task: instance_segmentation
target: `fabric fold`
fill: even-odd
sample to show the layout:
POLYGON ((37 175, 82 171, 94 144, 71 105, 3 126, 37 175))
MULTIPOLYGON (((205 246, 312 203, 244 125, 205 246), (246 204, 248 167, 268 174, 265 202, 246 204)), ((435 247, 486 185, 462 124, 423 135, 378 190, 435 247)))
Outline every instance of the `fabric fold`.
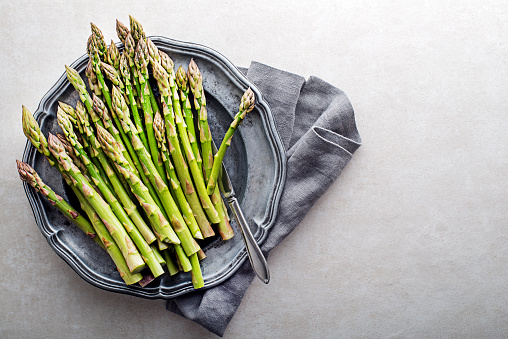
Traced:
MULTIPOLYGON (((340 174, 356 150, 362 144, 356 125, 353 108, 344 92, 316 77, 311 77, 306 81, 300 76, 273 68, 253 61, 246 73, 248 78, 261 90, 273 113, 277 129, 287 151, 287 177, 280 201, 277 218, 261 248, 266 255, 290 233, 295 229, 315 203, 340 174)), ((198 291, 167 301, 167 309, 194 321, 221 337, 238 308, 247 289, 255 276, 247 260, 233 276, 221 284, 203 291, 198 291)))

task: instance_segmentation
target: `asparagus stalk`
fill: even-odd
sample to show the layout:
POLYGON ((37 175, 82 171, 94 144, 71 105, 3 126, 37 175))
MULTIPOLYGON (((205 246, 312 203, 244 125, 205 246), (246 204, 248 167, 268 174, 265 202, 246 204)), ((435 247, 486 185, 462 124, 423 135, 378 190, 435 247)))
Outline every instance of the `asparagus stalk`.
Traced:
POLYGON ((176 204, 173 199, 165 182, 159 174, 148 152, 143 145, 138 137, 136 128, 130 118, 128 108, 123 97, 115 85, 113 88, 115 112, 121 121, 124 131, 131 138, 131 142, 143 166, 147 169, 146 173, 153 186, 155 187, 175 232, 178 236, 187 255, 191 255, 199 250, 199 247, 195 245, 191 234, 176 204))
MULTIPOLYGON (((198 125, 200 133, 200 139, 203 164, 203 170, 207 177, 210 172, 213 164, 213 155, 211 143, 212 141, 211 134, 208 123, 206 101, 202 84, 203 80, 199 68, 193 59, 191 59, 188 69, 188 76, 190 88, 194 96, 194 102, 195 108, 198 113, 199 121, 198 125)), ((212 195, 212 192, 207 193, 212 195)))
POLYGON ((91 28, 92 34, 91 36, 94 41, 94 42, 97 47, 99 54, 101 60, 107 60, 107 48, 102 31, 98 28, 95 24, 91 23, 91 28))
MULTIPOLYGON (((202 85, 202 76, 195 62, 191 59, 189 67, 189 74, 188 78, 195 97, 196 110, 199 110, 199 118, 200 134, 201 148, 203 155, 203 179, 206 182, 210 174, 213 163, 211 144, 212 140, 207 117, 206 102, 202 85)), ((229 220, 227 216, 227 211, 223 203, 218 187, 216 187, 210 191, 205 192, 210 195, 211 200, 219 216, 218 228, 222 239, 227 240, 233 237, 234 233, 229 223, 229 220)), ((187 114, 189 123, 193 125, 192 115, 187 114)), ((181 127, 183 133, 184 127, 181 127)))
POLYGON ((203 239, 203 236, 198 225, 192 209, 186 199, 177 176, 173 165, 171 162, 169 153, 166 147, 166 140, 164 124, 161 115, 157 112, 154 118, 154 125, 153 123, 156 138, 159 146, 170 184, 170 186, 175 196, 186 223, 195 239, 203 239))
POLYGON ((115 164, 120 172, 129 183, 132 191, 135 195, 143 209, 144 209, 156 235, 160 240, 175 243, 180 243, 180 241, 172 229, 164 215, 149 193, 147 188, 137 175, 133 172, 131 167, 122 154, 117 148, 118 145, 109 132, 100 126, 97 129, 98 140, 107 155, 115 164))
MULTIPOLYGON (((146 45, 147 51, 146 59, 147 58, 148 58, 148 62, 153 66, 154 63, 160 63, 160 59, 158 50, 154 43, 150 39, 145 36, 143 40, 146 45)), ((153 113, 154 116, 156 114, 155 113, 159 111, 159 107, 156 100, 151 86, 149 84, 148 88, 150 93, 150 101, 153 113)), ((144 37, 144 33, 143 31, 143 35, 144 37)), ((139 46, 139 42, 138 40, 138 44, 139 46)))
POLYGON ((76 166, 77 166, 86 178, 87 174, 88 176, 86 167, 84 164, 78 156, 73 147, 69 142, 66 137, 65 134, 60 133, 56 133, 57 138, 59 139, 63 146, 64 146, 67 153, 76 166))
POLYGON ((162 178, 166 177, 163 164, 158 152, 157 143, 155 139, 155 135, 153 129, 153 119, 154 113, 153 108, 150 102, 150 98, 148 66, 148 51, 146 43, 144 39, 139 40, 136 48, 135 61, 138 71, 141 90, 141 100, 145 117, 145 126, 147 134, 150 154, 156 168, 159 174, 162 178))
POLYGON ((117 35, 121 42, 125 45, 125 40, 127 35, 130 33, 129 28, 128 28, 122 23, 118 20, 116 20, 116 27, 117 35))
POLYGON ((66 217, 75 224, 92 239, 96 238, 96 234, 93 230, 92 226, 86 218, 82 216, 69 204, 60 196, 53 191, 50 187, 45 184, 35 170, 27 164, 18 160, 16 160, 17 167, 20 179, 26 182, 49 201, 54 206, 63 213, 65 217, 66 217))
POLYGON ((135 42, 137 43, 141 40, 142 40, 146 38, 142 25, 133 17, 129 15, 131 32, 135 42))
MULTIPOLYGON (((103 178, 108 178, 105 165, 101 165, 98 152, 93 149, 89 143, 90 135, 93 135, 93 131, 88 117, 87 112, 82 102, 79 99, 76 104, 76 108, 75 110, 70 106, 59 101, 59 107, 63 109, 67 114, 75 120, 74 125, 77 126, 80 133, 81 139, 83 141, 82 145, 87 147, 93 163, 95 164, 103 178)), ((94 107, 91 111, 90 118, 94 124, 103 124, 99 117, 96 113, 94 107)), ((122 184, 128 189, 128 187, 125 182, 121 180, 122 184)), ((109 189, 113 190, 112 184, 109 189)), ((97 97, 94 93, 93 97, 97 97)))
MULTIPOLYGON (((120 88, 123 94, 126 96, 125 91, 125 87, 123 82, 120 77, 119 69, 117 69, 112 65, 108 63, 102 62, 100 64, 101 69, 104 74, 112 83, 114 85, 120 88)), ((120 59, 119 61, 118 59, 118 67, 119 65, 120 59)))
POLYGON ((37 123, 30 112, 23 105, 23 131, 27 137, 38 151, 45 155, 47 159, 52 166, 56 166, 69 186, 73 190, 79 201, 82 208, 88 216, 93 228, 86 228, 82 230, 91 237, 102 247, 104 247, 113 260, 122 278, 128 286, 142 280, 142 275, 138 273, 134 274, 130 273, 122 254, 118 247, 108 232, 103 222, 102 222, 84 196, 74 184, 71 179, 63 170, 49 150, 48 144, 37 123))
POLYGON ((62 167, 65 173, 69 175, 76 183, 76 185, 87 200, 97 213, 107 227, 109 232, 120 249, 129 269, 130 273, 138 273, 146 266, 134 244, 121 223, 115 215, 108 204, 92 188, 90 184, 84 177, 65 152, 65 150, 56 136, 49 134, 48 141, 48 146, 51 153, 62 167))
MULTIPOLYGON (((131 165, 131 166, 135 167, 135 157, 130 156, 136 153, 132 149, 132 153, 131 151, 132 145, 124 143, 121 136, 119 131, 114 126, 113 120, 109 114, 109 112, 104 103, 98 96, 93 95, 93 106, 94 116, 91 115, 90 117, 92 121, 96 126, 100 126, 106 128, 113 136, 119 145, 120 149, 127 160, 131 165), (130 146, 129 151, 127 151, 125 145, 130 146)), ((83 115, 83 119, 84 117, 85 111, 80 111, 83 115)))
POLYGON ((184 272, 188 272, 191 271, 192 267, 191 263, 189 259, 184 251, 181 246, 175 246, 175 251, 178 261, 184 272))
POLYGON ((203 279, 199 261, 198 254, 199 253, 196 253, 191 256, 190 257, 190 262, 192 267, 191 271, 191 275, 193 284, 193 287, 196 289, 202 288, 204 285, 204 281, 203 279))
POLYGON ((100 86, 99 86, 97 78, 94 71, 93 70, 91 61, 89 59, 89 61, 85 70, 85 74, 88 79, 90 88, 92 89, 93 93, 94 93, 98 96, 102 94, 102 92, 100 86))
MULTIPOLYGON (((174 116, 172 110, 172 102, 170 98, 170 88, 167 73, 161 66, 157 65, 154 68, 154 76, 157 80, 162 98, 162 102, 165 126, 169 148, 178 177, 184 188, 184 193, 195 215, 203 237, 209 237, 215 235, 204 212, 208 208, 213 207, 209 197, 205 194, 204 198, 198 197, 190 174, 181 149, 176 129, 174 116)), ((201 172, 196 163, 192 165, 195 171, 201 172)), ((214 215, 212 211, 206 214, 214 215)))
POLYGON ((158 49, 150 38, 146 38, 146 42, 148 51, 150 64, 152 65, 156 63, 160 64, 161 62, 159 51, 158 49))
POLYGON ((114 67, 117 70, 119 70, 120 52, 118 48, 112 39, 111 42, 107 50, 107 63, 114 67))
POLYGON ((162 254, 159 250, 155 244, 151 244, 150 246, 152 249, 156 258, 161 266, 165 266, 166 264, 165 260, 162 255, 162 254))
MULTIPOLYGON (((169 248, 169 244, 165 242, 161 241, 158 237, 157 242, 157 244, 160 251, 161 249, 161 251, 169 248)), ((161 208, 161 211, 163 211, 163 208, 161 208)), ((167 221, 167 216, 166 219, 167 221)))
POLYGON ((138 109, 136 100, 134 96, 131 84, 131 73, 128 62, 128 58, 127 54, 123 53, 120 58, 120 71, 122 75, 124 80, 125 92, 127 95, 128 99, 131 109, 132 116, 138 130, 140 138, 145 148, 149 149, 148 143, 141 118, 138 109))
MULTIPOLYGON (((171 60, 171 63, 166 65, 170 71, 168 72, 163 68, 165 63, 161 62, 163 67, 154 67, 154 76, 159 82, 164 83, 163 87, 171 90, 172 98, 172 110, 169 110, 169 113, 173 112, 175 114, 165 114, 164 118, 169 120, 170 126, 171 124, 174 129, 175 123, 178 130, 178 134, 189 165, 196 188, 196 189, 201 201, 203 209, 212 223, 219 223, 221 220, 217 211, 214 207, 210 198, 206 192, 206 188, 201 171, 197 164, 196 159, 193 154, 184 121, 182 116, 179 99, 175 82, 173 68, 169 66, 173 64, 171 60), (167 88, 164 79, 168 79, 167 84, 167 88)), ((161 52, 162 59, 170 59, 165 53, 161 52)), ((169 96, 163 94, 163 98, 169 98, 169 96)), ((168 135, 168 141, 171 141, 168 135)), ((206 237, 205 231, 203 234, 206 237)))
POLYGON ((187 74, 181 65, 176 72, 176 82, 179 89, 180 98, 182 105, 183 113, 188 133, 189 140, 195 158, 199 168, 201 168, 202 164, 202 159, 200 154, 199 147, 197 141, 192 110, 190 101, 189 96, 189 92, 188 79, 187 74))
POLYGON ((217 180, 225 154, 227 149, 231 144, 231 140, 237 128, 241 124, 245 117, 248 112, 252 111, 255 105, 255 97, 253 92, 249 87, 242 97, 241 102, 239 108, 239 112, 235 115, 234 119, 225 135, 221 144, 217 152, 214 157, 214 161, 210 176, 209 175, 207 190, 208 193, 213 192, 216 186, 217 180))
POLYGON ((161 251, 164 259, 165 259, 167 270, 168 268, 168 273, 172 276, 179 272, 179 270, 176 264, 173 259, 172 259, 170 250, 169 249, 165 249, 167 250, 161 251))
MULTIPOLYGON (((85 105, 89 113, 89 114, 93 115, 92 100, 81 77, 77 71, 69 66, 65 65, 66 70, 67 78, 79 94, 81 100, 85 105)), ((92 67, 95 73, 95 68, 93 63, 91 63, 92 67)), ((102 94, 102 88, 99 83, 98 84, 101 89, 102 94)), ((90 62, 92 59, 90 57, 90 62)))
POLYGON ((124 52, 127 56, 130 69, 131 69, 131 73, 136 92, 140 99, 142 95, 141 88, 139 82, 139 75, 135 63, 135 55, 136 43, 132 37, 131 33, 128 33, 125 38, 124 45, 124 52))

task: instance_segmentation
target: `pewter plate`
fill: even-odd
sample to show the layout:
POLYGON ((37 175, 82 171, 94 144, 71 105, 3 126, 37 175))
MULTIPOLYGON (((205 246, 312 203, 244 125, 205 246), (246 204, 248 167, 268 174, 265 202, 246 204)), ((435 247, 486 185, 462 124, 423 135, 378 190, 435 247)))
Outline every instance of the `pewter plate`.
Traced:
MULTIPOLYGON (((260 91, 224 56, 209 47, 155 36, 151 38, 157 46, 172 58, 176 69, 180 64, 186 69, 191 58, 195 60, 203 75, 203 83, 207 100, 209 121, 215 143, 219 144, 238 109, 242 94, 248 87, 252 88, 256 96, 256 107, 247 117, 233 139, 224 161, 245 215, 258 243, 262 244, 275 220, 279 201, 285 179, 286 159, 282 143, 277 133, 272 114, 260 91)), ((105 290, 153 299, 159 298, 167 299, 185 294, 193 291, 190 273, 179 273, 171 278, 167 273, 143 288, 138 285, 126 286, 108 255, 28 185, 24 182, 24 187, 38 226, 52 248, 63 259, 87 282, 105 290)), ((204 289, 217 285, 233 275, 247 258, 244 244, 236 222, 231 217, 231 223, 236 235, 228 241, 222 241, 218 236, 200 243, 208 257, 201 262, 205 285, 204 289)), ((79 98, 77 93, 67 79, 64 74, 42 99, 34 115, 45 135, 60 131, 56 119, 58 100, 74 106, 79 98)), ((61 176, 28 141, 22 159, 34 168, 45 182, 74 206, 79 207, 76 197, 63 181, 61 176)), ((85 54, 71 65, 85 78, 84 72, 88 58, 85 54)), ((155 91, 156 85, 152 84, 155 91)))

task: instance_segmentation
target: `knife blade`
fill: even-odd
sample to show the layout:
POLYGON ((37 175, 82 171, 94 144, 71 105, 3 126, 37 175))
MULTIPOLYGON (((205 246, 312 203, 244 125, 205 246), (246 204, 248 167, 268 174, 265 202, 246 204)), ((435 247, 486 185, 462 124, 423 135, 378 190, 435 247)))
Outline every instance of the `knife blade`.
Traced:
MULTIPOLYGON (((270 277, 269 271, 266 259, 263 254, 253 235, 241 209, 238 201, 236 197, 235 192, 224 164, 223 162, 222 165, 218 180, 219 188, 230 206, 234 216, 239 225, 246 248, 249 260, 254 271, 260 280, 267 284, 268 284, 270 277)), ((213 153, 217 153, 217 149, 214 142, 212 142, 213 153)))

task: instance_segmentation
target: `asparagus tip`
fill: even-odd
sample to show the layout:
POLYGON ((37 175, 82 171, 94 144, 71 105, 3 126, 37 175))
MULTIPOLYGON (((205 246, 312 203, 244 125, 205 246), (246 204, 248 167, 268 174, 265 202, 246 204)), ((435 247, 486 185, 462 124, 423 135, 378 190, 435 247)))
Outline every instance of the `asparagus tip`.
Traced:
POLYGON ((250 87, 246 90, 246 91, 242 97, 240 107, 240 109, 243 109, 246 113, 251 111, 254 109, 255 105, 255 97, 254 93, 250 87))
POLYGON ((27 181, 27 173, 25 169, 25 163, 22 162, 16 159, 16 163, 19 176, 22 181, 27 181))

